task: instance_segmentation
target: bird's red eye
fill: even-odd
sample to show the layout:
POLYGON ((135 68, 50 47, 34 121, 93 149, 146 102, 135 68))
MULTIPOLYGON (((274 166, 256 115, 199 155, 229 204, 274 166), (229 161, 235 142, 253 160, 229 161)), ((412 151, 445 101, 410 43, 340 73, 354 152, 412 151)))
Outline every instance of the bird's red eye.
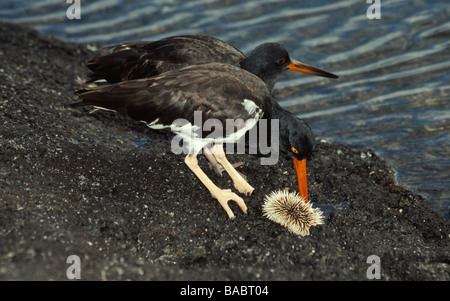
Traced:
POLYGON ((280 65, 284 64, 286 61, 286 59, 284 58, 280 58, 282 59, 277 60, 277 63, 280 65))

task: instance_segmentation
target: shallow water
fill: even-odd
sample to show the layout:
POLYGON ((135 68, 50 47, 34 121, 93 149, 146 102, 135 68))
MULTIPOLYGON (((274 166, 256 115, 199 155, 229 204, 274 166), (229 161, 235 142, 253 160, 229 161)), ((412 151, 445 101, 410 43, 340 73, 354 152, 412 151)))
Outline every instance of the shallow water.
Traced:
POLYGON ((81 19, 67 20, 66 11, 70 5, 63 0, 19 1, 1 1, 0 20, 30 24, 43 33, 53 34, 65 40, 75 42, 94 42, 104 46, 131 40, 153 40, 177 34, 200 33, 211 35, 227 41, 247 53, 261 43, 268 41, 281 43, 289 50, 291 57, 339 75, 338 81, 285 72, 277 82, 276 93, 281 104, 308 121, 316 134, 329 140, 373 149, 394 167, 399 184, 426 197, 428 206, 450 221, 450 4, 447 0, 439 1, 399 0, 381 1, 381 19, 368 20, 366 12, 370 4, 364 0, 330 1, 186 1, 100 0, 81 3, 81 19))

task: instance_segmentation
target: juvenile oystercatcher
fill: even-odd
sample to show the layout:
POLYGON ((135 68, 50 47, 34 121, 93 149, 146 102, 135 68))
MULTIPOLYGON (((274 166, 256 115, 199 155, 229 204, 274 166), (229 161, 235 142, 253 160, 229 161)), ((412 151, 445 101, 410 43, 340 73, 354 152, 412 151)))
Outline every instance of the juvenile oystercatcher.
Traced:
POLYGON ((297 71, 323 77, 338 78, 338 76, 323 70, 313 67, 290 58, 286 49, 278 43, 264 43, 257 47, 247 56, 231 45, 219 39, 203 35, 184 35, 168 37, 157 41, 147 42, 149 41, 124 42, 120 45, 103 48, 112 49, 112 53, 87 61, 87 67, 92 70, 91 80, 104 79, 110 83, 116 83, 121 81, 144 78, 155 76, 167 71, 184 67, 184 66, 216 62, 229 64, 240 67, 258 76, 273 90, 276 78, 280 72, 279 67, 283 70, 297 71))
MULTIPOLYGON (((169 129, 176 134, 191 140, 189 151, 185 158, 185 162, 188 166, 224 208, 230 218, 234 218, 234 214, 228 205, 229 200, 235 201, 244 213, 248 211, 243 199, 230 190, 217 187, 198 166, 197 155, 202 149, 206 154, 215 158, 224 168, 233 180, 235 188, 241 193, 249 196, 254 190, 227 160, 222 143, 234 143, 256 124, 262 118, 279 121, 279 148, 280 152, 293 159, 298 179, 300 195, 307 199, 306 160, 311 156, 315 145, 314 136, 308 124, 281 107, 275 99, 269 86, 262 80, 253 74, 233 65, 220 63, 210 63, 189 66, 165 72, 153 77, 119 82, 114 84, 78 90, 74 92, 82 101, 73 105, 92 105, 98 108, 117 111, 127 115, 136 120, 144 122, 150 127, 156 129, 169 129), (231 132, 226 131, 224 135, 206 139, 206 133, 197 134, 194 117, 196 112, 201 112, 203 120, 219 120, 225 129, 227 119, 241 119, 247 121, 241 129, 234 128, 231 132), (186 120, 184 124, 177 123, 176 120, 186 120)), ((289 62, 279 61, 279 67, 272 71, 281 72, 289 62)))

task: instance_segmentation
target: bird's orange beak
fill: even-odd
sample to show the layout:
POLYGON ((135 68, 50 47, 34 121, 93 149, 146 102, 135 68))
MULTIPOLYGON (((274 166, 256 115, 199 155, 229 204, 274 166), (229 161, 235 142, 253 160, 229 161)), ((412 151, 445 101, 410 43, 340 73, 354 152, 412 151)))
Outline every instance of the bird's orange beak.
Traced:
POLYGON ((293 160, 297 175, 297 176, 299 191, 300 196, 304 199, 307 204, 308 202, 308 195, 307 184, 306 163, 306 159, 305 159, 301 161, 297 160, 294 158, 293 160))
POLYGON ((317 76, 319 76, 331 78, 338 78, 338 76, 334 74, 328 72, 311 66, 300 62, 293 59, 291 59, 291 64, 287 66, 287 70, 291 71, 295 71, 309 74, 317 76))

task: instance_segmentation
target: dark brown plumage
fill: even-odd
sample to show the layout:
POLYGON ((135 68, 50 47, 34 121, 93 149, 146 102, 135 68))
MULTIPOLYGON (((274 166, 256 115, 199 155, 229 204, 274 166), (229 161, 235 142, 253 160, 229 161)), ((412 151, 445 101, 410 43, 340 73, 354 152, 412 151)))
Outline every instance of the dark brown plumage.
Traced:
POLYGON ((237 66, 245 56, 242 52, 224 41, 205 35, 183 35, 179 36, 168 37, 157 41, 142 41, 124 42, 119 45, 103 48, 106 49, 113 49, 111 53, 91 60, 87 62, 87 67, 92 70, 91 78, 94 80, 105 78, 109 83, 114 83, 127 80, 137 79, 155 76, 167 71, 184 67, 190 65, 217 62, 226 63, 237 66))
POLYGON ((194 65, 166 72, 155 77, 121 82, 114 84, 78 90, 74 93, 84 100, 77 105, 92 105, 98 107, 117 111, 129 116, 135 120, 150 123, 158 119, 155 125, 170 127, 174 120, 182 118, 194 123, 193 111, 202 111, 202 120, 217 119, 225 124, 226 119, 241 119, 246 120, 254 117, 254 114, 249 114, 241 103, 246 99, 251 99, 264 112, 270 101, 271 93, 265 84, 257 77, 252 74, 234 66, 226 64, 212 63, 210 64, 194 65))
POLYGON ((231 45, 219 39, 203 35, 185 35, 169 37, 157 41, 149 42, 142 41, 138 42, 125 42, 120 45, 105 48, 112 49, 111 53, 88 61, 87 66, 92 70, 91 80, 104 79, 111 83, 155 76, 167 71, 181 68, 190 65, 213 63, 225 63, 240 67, 260 77, 272 90, 277 76, 284 70, 296 71, 324 77, 337 78, 337 76, 325 71, 299 62, 290 58, 286 49, 278 43, 265 43, 257 47, 247 56, 231 45))

